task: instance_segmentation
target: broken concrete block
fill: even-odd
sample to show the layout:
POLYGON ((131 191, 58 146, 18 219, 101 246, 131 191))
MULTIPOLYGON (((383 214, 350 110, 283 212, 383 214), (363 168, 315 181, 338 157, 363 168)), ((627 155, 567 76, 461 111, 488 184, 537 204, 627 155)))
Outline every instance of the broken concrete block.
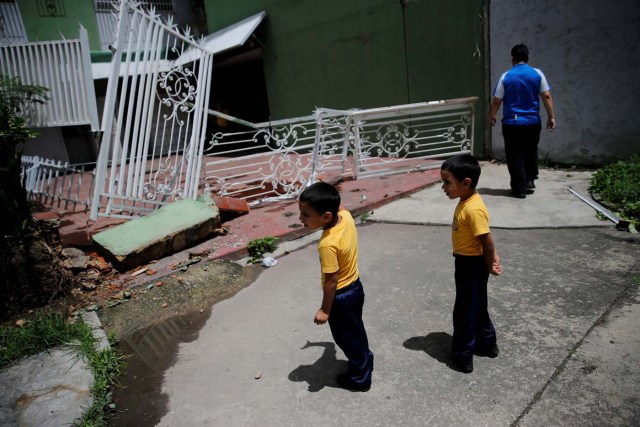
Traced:
POLYGON ((248 203, 243 199, 227 197, 207 195, 200 195, 197 200, 207 204, 213 204, 219 209, 221 217, 221 221, 224 222, 228 221, 242 215, 248 214, 250 210, 248 203))
POLYGON ((128 270, 153 260, 162 258, 191 245, 214 233, 221 225, 219 211, 215 205, 187 199, 174 202, 157 210, 149 215, 135 219, 94 235, 93 240, 98 251, 120 271, 128 270))

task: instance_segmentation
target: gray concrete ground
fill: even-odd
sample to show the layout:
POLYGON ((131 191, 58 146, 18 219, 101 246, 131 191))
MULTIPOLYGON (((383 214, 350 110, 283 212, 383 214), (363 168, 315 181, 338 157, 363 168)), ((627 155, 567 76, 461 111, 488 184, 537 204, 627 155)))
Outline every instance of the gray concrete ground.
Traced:
MULTIPOLYGON (((333 377, 347 367, 343 353, 334 346, 328 327, 314 325, 312 319, 321 299, 317 253, 312 238, 296 242, 305 246, 279 258, 279 264, 264 271, 254 284, 215 306, 196 340, 180 345, 175 364, 165 373, 161 394, 167 405, 159 424, 169 426, 208 425, 342 425, 636 425, 640 423, 640 340, 635 330, 640 318, 640 239, 595 219, 595 211, 566 190, 569 185, 586 191, 589 173, 543 170, 535 194, 524 200, 508 198, 506 166, 485 164, 479 187, 489 209, 496 242, 504 268, 504 275, 490 280, 490 310, 498 332, 500 355, 497 359, 475 358, 475 372, 465 375, 448 368, 454 294, 449 222, 455 205, 435 186, 376 210, 368 223, 360 225, 360 268, 367 298, 364 317, 376 363, 372 389, 366 393, 353 393, 337 388, 333 377)), ((40 381, 54 373, 44 369, 25 378, 15 375, 0 382, 3 392, 21 382, 40 381)), ((2 425, 40 425, 37 418, 21 423, 3 416, 2 425)), ((50 407, 40 408, 42 415, 58 411, 62 402, 49 400, 50 407)), ((66 386, 81 389, 86 384, 61 375, 66 386)))
POLYGON ((499 335, 500 355, 496 360, 476 357, 474 373, 462 374, 448 368, 453 299, 453 264, 448 226, 423 226, 448 222, 455 205, 436 186, 377 210, 371 219, 386 222, 359 226, 361 275, 367 297, 364 317, 376 363, 372 389, 366 393, 353 393, 337 388, 333 377, 346 368, 345 356, 334 346, 328 327, 313 325, 312 318, 321 300, 317 255, 313 243, 280 259, 276 266, 265 271, 252 286, 216 306, 196 340, 180 346, 175 365, 165 373, 162 392, 169 405, 159 425, 488 425, 632 425, 640 423, 640 342, 634 329, 638 321, 639 239, 614 229, 613 225, 593 220, 595 212, 564 189, 569 185, 586 185, 587 173, 544 171, 535 194, 523 201, 505 196, 506 166, 486 165, 480 187, 491 213, 495 237, 505 273, 490 280, 490 310, 499 335))

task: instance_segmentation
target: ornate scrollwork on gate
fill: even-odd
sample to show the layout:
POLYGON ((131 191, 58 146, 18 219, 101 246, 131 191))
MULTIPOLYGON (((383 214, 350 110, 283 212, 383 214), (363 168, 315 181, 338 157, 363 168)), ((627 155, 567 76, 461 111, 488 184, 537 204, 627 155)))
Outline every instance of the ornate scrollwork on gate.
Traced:
POLYGON ((469 135, 471 120, 471 114, 463 114, 460 118, 459 122, 455 123, 448 128, 443 135, 447 143, 458 145, 461 151, 467 151, 471 149, 471 139, 469 135))
POLYGON ((305 158, 296 152, 288 152, 272 156, 269 165, 269 175, 265 175, 263 182, 262 188, 266 189, 269 184, 272 191, 278 196, 285 196, 296 195, 304 186, 308 180, 311 173, 311 164, 308 157, 305 158))
POLYGON ((174 199, 179 199, 184 198, 184 189, 179 186, 176 186, 176 179, 178 172, 178 168, 172 163, 170 158, 166 158, 158 162, 158 170, 153 173, 151 180, 143 184, 143 191, 144 197, 148 200, 157 200, 158 196, 170 196, 174 199))
MULTIPOLYGON (((367 157, 377 157, 382 161, 389 161, 401 158, 405 158, 410 154, 412 150, 418 148, 417 133, 413 132, 410 127, 403 123, 392 123, 380 126, 375 132, 375 139, 373 142, 367 135, 362 139, 364 143, 362 149, 362 153, 367 157)), ((362 128, 362 123, 358 123, 357 125, 362 128)))
MULTIPOLYGON (((171 70, 164 72, 160 72, 158 76, 158 86, 156 92, 159 101, 165 106, 170 108, 171 114, 164 114, 162 118, 166 121, 177 119, 177 113, 191 113, 195 108, 195 101, 197 93, 197 87, 194 83, 194 73, 192 69, 188 67, 177 66, 171 62, 171 70)), ((178 119, 179 124, 182 125, 182 121, 178 119)))
POLYGON ((291 125, 275 126, 262 129, 255 133, 253 140, 256 143, 262 144, 271 150, 278 150, 289 149, 297 146, 300 138, 305 136, 311 131, 303 125, 299 124, 295 124, 291 125))

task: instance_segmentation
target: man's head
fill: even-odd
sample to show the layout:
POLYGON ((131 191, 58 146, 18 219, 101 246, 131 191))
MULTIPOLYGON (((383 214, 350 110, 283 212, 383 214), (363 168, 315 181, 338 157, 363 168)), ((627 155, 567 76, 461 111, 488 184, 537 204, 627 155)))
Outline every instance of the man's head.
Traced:
POLYGON ((529 59, 529 51, 527 46, 523 44, 518 44, 513 47, 511 51, 512 60, 514 64, 522 62, 527 63, 529 59))
POLYGON ((337 216, 340 205, 341 199, 338 191, 330 184, 322 182, 318 182, 306 188, 299 196, 300 221, 308 228, 315 229, 320 227, 325 228, 331 225, 337 216))
POLYGON ((441 177, 443 181, 442 188, 450 199, 460 198, 465 199, 474 193, 481 171, 480 165, 472 155, 468 154, 460 154, 446 160, 441 167, 441 177))

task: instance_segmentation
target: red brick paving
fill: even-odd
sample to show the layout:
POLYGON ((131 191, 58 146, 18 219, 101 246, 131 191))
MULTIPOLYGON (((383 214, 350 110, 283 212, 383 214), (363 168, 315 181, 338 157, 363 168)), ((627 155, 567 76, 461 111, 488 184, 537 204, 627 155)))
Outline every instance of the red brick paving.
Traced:
MULTIPOLYGON (((278 237, 280 241, 291 240, 313 232, 302 227, 298 219, 298 207, 295 199, 286 201, 270 202, 251 208, 249 213, 229 220, 222 225, 230 231, 225 235, 211 238, 195 246, 157 261, 152 265, 157 274, 132 277, 130 272, 120 274, 114 283, 124 284, 128 287, 134 287, 175 272, 175 266, 195 256, 199 256, 207 260, 237 260, 247 255, 247 244, 251 240, 268 236, 278 237)), ((408 195, 440 180, 439 169, 356 180, 350 179, 342 181, 336 185, 341 194, 343 204, 354 216, 370 211, 389 202, 408 195)), ((111 226, 121 223, 126 220, 101 218, 93 224, 88 221, 88 212, 68 213, 58 213, 61 218, 60 234, 63 245, 89 248, 91 236, 111 226)))

